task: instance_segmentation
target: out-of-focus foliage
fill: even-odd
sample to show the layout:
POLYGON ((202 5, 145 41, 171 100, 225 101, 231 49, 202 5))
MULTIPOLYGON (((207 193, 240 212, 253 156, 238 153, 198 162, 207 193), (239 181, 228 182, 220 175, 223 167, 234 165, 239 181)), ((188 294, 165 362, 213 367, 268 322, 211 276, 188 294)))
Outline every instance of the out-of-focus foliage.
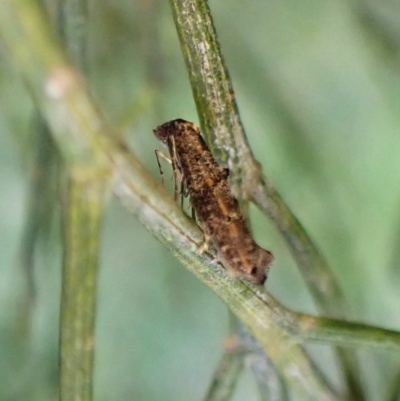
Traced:
MULTIPOLYGON (((398 247, 400 236, 400 70, 398 65, 400 50, 400 9, 396 1, 295 1, 214 1, 210 5, 249 140, 264 169, 329 260, 345 293, 355 320, 400 329, 400 254, 398 247)), ((228 322, 226 309, 218 299, 180 266, 117 202, 112 201, 106 219, 99 290, 95 400, 201 400, 220 356, 228 322)), ((28 97, 6 59, 2 57, 0 65, 0 236, 0 400, 56 400, 57 372, 57 341, 60 277, 60 241, 58 221, 45 222, 48 232, 38 239, 34 257, 35 297, 30 291, 26 271, 21 264, 21 246, 28 206, 29 177, 34 176, 33 111, 28 97)), ((158 145, 151 130, 162 122, 179 117, 197 122, 196 112, 167 1, 108 1, 102 0, 90 5, 89 83, 95 99, 111 124, 120 129, 134 151, 154 174, 158 173, 153 151, 158 145)), ((267 220, 254 211, 253 227, 258 241, 273 251, 276 259, 267 283, 268 288, 281 302, 294 309, 313 313, 314 308, 284 244, 267 220)), ((372 400, 380 400, 397 361, 388 353, 364 350, 360 354, 363 363, 364 381, 372 400)), ((312 346, 310 350, 334 383, 339 381, 328 347, 312 346)), ((257 399, 256 387, 250 375, 244 375, 234 399, 251 401, 257 399)))

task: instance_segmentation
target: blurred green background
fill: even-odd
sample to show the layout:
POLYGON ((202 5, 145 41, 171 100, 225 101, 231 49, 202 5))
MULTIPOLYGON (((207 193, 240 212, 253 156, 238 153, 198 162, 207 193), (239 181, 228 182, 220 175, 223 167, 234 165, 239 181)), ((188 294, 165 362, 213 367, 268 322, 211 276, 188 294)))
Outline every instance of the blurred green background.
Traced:
MULTIPOLYGON (((251 146, 267 174, 328 259, 347 298, 351 317, 359 321, 400 330, 400 66, 400 3, 396 0, 311 1, 211 0, 210 4, 221 45, 234 85, 236 97, 251 146)), ((105 221, 99 285, 95 397, 97 401, 202 400, 220 356, 229 321, 227 310, 220 300, 182 267, 116 200, 111 201, 105 221)), ((60 232, 58 195, 53 192, 34 252, 34 266, 28 267, 21 262, 25 231, 33 224, 27 217, 31 200, 30 179, 35 173, 34 109, 16 73, 0 48, 0 237, 0 400, 56 400, 57 392, 58 313, 60 289, 60 232), (35 295, 31 293, 30 271, 34 275, 35 295)), ((89 82, 94 98, 112 126, 116 127, 150 171, 159 176, 153 150, 160 147, 151 133, 156 125, 178 117, 198 122, 168 3, 155 0, 118 1, 102 0, 90 3, 89 40, 89 82)), ((258 243, 272 250, 276 258, 267 283, 267 289, 287 307, 310 314, 316 311, 284 243, 267 219, 253 209, 253 227, 258 243)), ((387 385, 398 367, 398 354, 360 349, 364 385, 371 400, 381 400, 387 385)), ((317 362, 335 385, 341 384, 328 346, 306 345, 317 362)), ((248 371, 240 381, 234 400, 258 400, 254 380, 248 371)))

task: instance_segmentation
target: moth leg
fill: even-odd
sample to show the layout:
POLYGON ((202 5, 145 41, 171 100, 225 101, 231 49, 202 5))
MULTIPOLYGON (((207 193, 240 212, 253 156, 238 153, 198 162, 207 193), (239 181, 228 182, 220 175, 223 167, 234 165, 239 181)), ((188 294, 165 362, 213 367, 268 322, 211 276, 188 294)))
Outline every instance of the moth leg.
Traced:
POLYGON ((156 150, 155 149, 155 153, 158 166, 161 177, 162 185, 164 185, 164 172, 161 165, 160 160, 160 158, 164 160, 170 164, 173 165, 172 160, 161 152, 162 151, 156 150))
POLYGON ((191 217, 195 222, 196 220, 196 212, 194 207, 192 205, 191 208, 191 217))
POLYGON ((170 158, 160 151, 159 150, 155 150, 156 157, 159 170, 161 177, 162 183, 164 186, 164 173, 160 160, 161 158, 171 165, 173 170, 174 188, 174 200, 177 201, 178 199, 178 189, 177 183, 178 181, 182 183, 183 186, 183 180, 184 182, 183 176, 180 169, 174 152, 171 153, 171 158, 170 158))
MULTIPOLYGON (((180 164, 180 162, 178 157, 176 151, 175 141, 173 136, 168 137, 168 146, 171 156, 171 162, 173 170, 174 178, 174 199, 177 203, 179 194, 178 187, 178 181, 181 185, 181 190, 184 183, 184 178, 180 164)), ((181 203, 183 206, 183 198, 181 198, 181 203)))
POLYGON ((181 207, 183 210, 184 204, 184 198, 188 197, 189 194, 184 176, 181 172, 180 174, 180 187, 181 207))
POLYGON ((201 226, 200 222, 198 220, 197 222, 196 216, 196 211, 192 204, 191 199, 189 199, 189 206, 191 214, 191 218, 196 222, 201 230, 204 231, 201 226))
POLYGON ((198 250, 200 253, 204 253, 205 252, 210 248, 211 244, 211 238, 206 232, 202 232, 204 233, 204 238, 202 243, 199 247, 198 250))

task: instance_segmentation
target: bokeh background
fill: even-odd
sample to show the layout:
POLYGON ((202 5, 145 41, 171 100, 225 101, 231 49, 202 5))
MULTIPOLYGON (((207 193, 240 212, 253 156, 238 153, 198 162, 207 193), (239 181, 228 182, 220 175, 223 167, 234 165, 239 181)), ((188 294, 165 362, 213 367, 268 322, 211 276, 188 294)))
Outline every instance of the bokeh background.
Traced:
MULTIPOLYGON (((264 170, 327 257, 346 296, 354 320, 400 330, 400 50, 400 3, 396 0, 342 0, 310 1, 210 0, 210 5, 249 141, 264 170)), ((223 341, 228 332, 228 312, 222 302, 174 259, 116 200, 111 200, 105 220, 99 284, 95 399, 99 401, 202 400, 222 352, 223 341)), ((14 69, 0 49, 0 401, 53 400, 57 398, 58 319, 61 253, 59 203, 55 182, 48 184, 52 190, 39 194, 47 200, 30 265, 24 257, 27 234, 33 223, 29 210, 33 198, 31 180, 35 175, 34 161, 37 153, 34 108, 14 69)), ((178 117, 198 122, 168 2, 157 0, 100 0, 90 3, 88 84, 102 112, 154 175, 159 175, 153 149, 160 147, 151 133, 156 125, 178 117)), ((312 314, 316 311, 284 243, 267 219, 252 209, 252 225, 258 242, 272 251, 276 258, 266 286, 281 303, 295 310, 312 314)), ((363 373, 363 381, 370 400, 382 400, 387 386, 399 369, 398 354, 365 349, 358 351, 363 373)), ((306 345, 333 384, 340 386, 340 379, 328 346, 306 345)), ((250 372, 244 372, 233 400, 257 401, 256 386, 250 372)))

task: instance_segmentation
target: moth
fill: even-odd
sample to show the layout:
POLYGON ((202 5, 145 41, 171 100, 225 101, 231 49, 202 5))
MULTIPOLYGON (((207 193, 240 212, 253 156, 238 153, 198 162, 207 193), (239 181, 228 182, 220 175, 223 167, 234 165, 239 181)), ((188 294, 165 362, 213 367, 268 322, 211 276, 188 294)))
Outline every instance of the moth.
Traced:
MULTIPOLYGON (((218 165, 212 154, 201 135, 199 128, 192 123, 181 119, 177 119, 165 123, 159 126, 153 131, 157 139, 167 146, 170 154, 170 159, 160 154, 172 164, 175 180, 175 199, 177 199, 179 181, 181 195, 189 195, 191 205, 204 233, 204 243, 200 249, 204 251, 211 242, 217 250, 217 258, 230 275, 257 284, 263 284, 266 280, 269 267, 274 258, 271 252, 260 247, 254 240, 239 207, 238 202, 232 193, 228 184, 229 170, 218 165)), ((160 153, 156 151, 158 163, 161 169, 158 157, 160 153)))

